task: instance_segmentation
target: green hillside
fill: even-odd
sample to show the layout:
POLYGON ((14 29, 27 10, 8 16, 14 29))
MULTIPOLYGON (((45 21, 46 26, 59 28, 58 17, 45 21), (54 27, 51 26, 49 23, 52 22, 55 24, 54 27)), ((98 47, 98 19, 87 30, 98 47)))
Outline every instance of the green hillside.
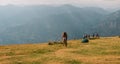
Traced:
POLYGON ((10 45, 0 46, 0 64, 120 64, 120 38, 116 37, 101 37, 103 38, 92 40, 91 39, 89 43, 81 43, 81 40, 72 40, 68 41, 68 46, 67 48, 65 47, 61 44, 51 45, 46 44, 48 43, 40 44, 28 44, 14 45, 10 45))

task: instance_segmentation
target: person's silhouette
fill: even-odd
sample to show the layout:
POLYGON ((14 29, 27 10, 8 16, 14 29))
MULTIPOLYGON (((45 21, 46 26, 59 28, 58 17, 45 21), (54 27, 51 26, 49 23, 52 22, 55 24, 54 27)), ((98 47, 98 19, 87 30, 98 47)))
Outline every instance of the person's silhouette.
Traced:
POLYGON ((67 48, 67 33, 65 32, 62 33, 62 37, 63 45, 65 45, 67 48))

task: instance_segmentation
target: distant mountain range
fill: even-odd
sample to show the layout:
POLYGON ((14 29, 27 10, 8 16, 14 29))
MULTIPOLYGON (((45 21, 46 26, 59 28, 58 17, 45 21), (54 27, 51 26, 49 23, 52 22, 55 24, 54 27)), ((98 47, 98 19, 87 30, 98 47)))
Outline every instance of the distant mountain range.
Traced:
POLYGON ((83 34, 87 33, 90 34, 96 32, 97 32, 103 36, 106 36, 119 35, 120 31, 120 17, 120 11, 118 11, 111 13, 107 13, 109 12, 101 8, 90 7, 82 8, 77 7, 69 5, 64 5, 62 6, 27 6, 23 7, 15 6, 6 6, 0 7, 0 43, 1 45, 6 44, 15 44, 28 43, 32 43, 45 42, 51 40, 60 40, 61 36, 61 33, 65 31, 68 33, 69 37, 69 39, 77 38, 81 38, 83 34))
POLYGON ((115 12, 114 12, 108 15, 106 15, 106 16, 103 20, 96 28, 100 28, 98 29, 94 29, 99 31, 100 32, 102 32, 100 33, 104 36, 115 36, 120 35, 120 10, 115 12))

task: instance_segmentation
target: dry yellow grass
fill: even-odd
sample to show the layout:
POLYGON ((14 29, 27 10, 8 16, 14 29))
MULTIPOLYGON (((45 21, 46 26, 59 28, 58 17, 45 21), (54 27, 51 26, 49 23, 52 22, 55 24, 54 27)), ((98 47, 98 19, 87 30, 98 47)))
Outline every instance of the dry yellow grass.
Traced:
POLYGON ((0 46, 0 64, 120 64, 120 38, 116 37, 106 37, 102 38, 93 40, 90 40, 90 42, 85 44, 86 43, 81 43, 81 40, 71 40, 68 42, 68 46, 67 48, 65 47, 61 44, 51 45, 47 45, 47 43, 43 44, 26 44, 16 45, 0 46))

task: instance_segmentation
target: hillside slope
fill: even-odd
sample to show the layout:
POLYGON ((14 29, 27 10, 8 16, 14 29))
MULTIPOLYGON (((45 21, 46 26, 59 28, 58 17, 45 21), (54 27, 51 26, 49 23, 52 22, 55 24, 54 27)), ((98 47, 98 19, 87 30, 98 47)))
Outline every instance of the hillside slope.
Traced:
POLYGON ((33 6, 17 7, 13 6, 1 8, 3 10, 0 10, 0 44, 12 44, 30 43, 28 42, 34 43, 41 42, 45 42, 49 40, 56 40, 56 38, 59 38, 55 36, 60 36, 62 32, 67 31, 69 35, 69 38, 72 39, 75 35, 77 39, 78 38, 82 37, 83 34, 87 32, 91 32, 89 30, 100 21, 100 19, 104 17, 106 12, 102 9, 100 8, 97 12, 98 8, 80 8, 75 6, 69 5, 63 5, 61 6, 56 6, 58 7, 50 6, 33 6), (2 29, 5 28, 6 26, 6 29, 2 29), (5 10, 7 11, 4 11, 5 10), (104 13, 101 13, 102 12, 104 13))
POLYGON ((26 44, 16 45, 0 46, 0 64, 110 64, 120 64, 120 38, 116 37, 106 37, 102 38, 93 40, 90 40, 90 42, 86 44, 85 43, 81 43, 81 40, 71 40, 68 42, 68 46, 67 48, 65 47, 61 44, 51 45, 47 45, 47 43, 41 44, 26 44))
POLYGON ((120 24, 120 10, 117 11, 112 13, 106 16, 103 20, 102 22, 101 20, 101 24, 100 22, 95 29, 97 31, 101 33, 101 35, 106 36, 112 36, 119 35, 120 33, 120 26, 119 28, 120 24))

